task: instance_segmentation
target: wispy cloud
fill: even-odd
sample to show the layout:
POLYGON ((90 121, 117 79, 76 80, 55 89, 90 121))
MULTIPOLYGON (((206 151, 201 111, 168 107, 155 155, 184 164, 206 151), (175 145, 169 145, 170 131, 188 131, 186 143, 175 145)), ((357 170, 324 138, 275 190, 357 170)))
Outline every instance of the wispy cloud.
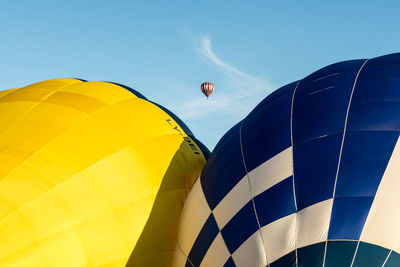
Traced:
POLYGON ((217 71, 221 73, 219 82, 216 86, 215 91, 211 97, 207 100, 201 95, 192 96, 190 101, 186 102, 182 105, 173 107, 174 111, 184 120, 192 119, 212 113, 218 112, 222 112, 231 117, 238 119, 242 118, 264 97, 271 92, 274 87, 268 80, 253 76, 245 72, 223 60, 213 51, 211 38, 207 36, 203 36, 199 38, 195 38, 188 30, 187 34, 191 42, 193 50, 199 57, 200 59, 204 61, 217 71))
POLYGON ((200 56, 204 57, 206 60, 214 64, 218 67, 220 68, 226 73, 230 75, 238 76, 239 78, 254 81, 258 81, 259 85, 264 86, 267 82, 264 80, 256 78, 239 70, 236 68, 223 61, 218 57, 215 54, 212 50, 211 41, 211 39, 207 36, 201 38, 201 52, 200 56))

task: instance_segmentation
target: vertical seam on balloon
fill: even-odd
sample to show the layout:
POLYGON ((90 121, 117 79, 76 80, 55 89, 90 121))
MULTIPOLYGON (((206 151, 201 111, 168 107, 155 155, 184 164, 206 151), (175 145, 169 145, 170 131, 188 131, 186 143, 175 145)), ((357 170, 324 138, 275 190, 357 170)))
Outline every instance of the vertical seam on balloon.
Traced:
MULTIPOLYGON (((78 125, 91 116, 92 116, 92 114, 110 105, 104 105, 96 110, 83 116, 83 117, 72 124, 65 128, 64 128, 63 132, 60 133, 54 136, 46 143, 42 144, 41 148, 45 147, 46 146, 52 142, 57 138, 64 132, 67 130, 72 128, 78 125)), ((22 163, 14 167, 7 175, 0 178, 0 180, 14 172, 15 170, 16 169, 20 167, 22 163)), ((37 150, 32 154, 27 157, 24 161, 26 161, 36 155, 36 153, 40 150, 37 150)), ((122 100, 114 103, 112 105, 125 101, 126 100, 122 100)), ((36 106, 43 102, 47 97, 44 99, 40 101, 36 106)), ((152 104, 154 103, 147 101, 149 100, 145 100, 152 104)), ((173 134, 179 134, 177 133, 170 133, 173 134)), ((138 98, 136 98, 142 100, 144 99, 138 98)), ((0 134, 0 138, 2 135, 4 134, 0 134)), ((149 139, 146 139, 142 141, 145 141, 149 139)), ((47 96, 50 97, 51 95, 47 96)), ((31 112, 33 110, 32 108, 31 112)), ((53 104, 56 105, 58 104, 53 104)))
POLYGON ((392 248, 385 259, 384 264, 383 262, 382 267, 384 267, 391 254, 393 250, 392 248))
MULTIPOLYGON (((73 84, 69 84, 59 88, 58 88, 52 91, 43 97, 41 100, 36 102, 30 109, 30 110, 25 113, 11 125, 2 133, 1 132, 0 136, 4 136, 4 134, 8 132, 10 128, 14 127, 17 123, 19 121, 23 118, 38 106, 51 96, 57 92, 61 89, 63 89, 72 85, 75 85, 73 84)), ((5 94, 8 95, 9 95, 11 93, 18 91, 23 88, 17 88, 9 93, 9 94, 5 94)), ((5 95, 2 96, 3 98, 5 95)), ((45 90, 47 90, 46 88, 45 90)))
MULTIPOLYGON (((60 185, 65 183, 67 181, 65 180, 62 181, 53 187, 49 187, 47 191, 37 196, 30 200, 32 201, 39 198, 43 197, 45 194, 49 194, 53 190, 59 187, 60 185)), ((4 217, 0 219, 0 225, 2 224, 5 219, 14 214, 22 208, 26 206, 28 204, 23 204, 25 205, 20 206, 4 217)), ((107 157, 103 157, 105 158, 102 158, 85 168, 80 170, 77 172, 72 174, 71 177, 76 175, 80 173, 94 164, 102 160, 107 157)), ((114 154, 127 148, 132 145, 128 145, 116 151, 109 155, 109 156, 114 155, 114 154)), ((145 142, 152 139, 151 138, 149 139, 144 140, 144 142, 145 142)), ((70 228, 70 227, 63 229, 63 231, 70 228)), ((136 145, 142 143, 140 142, 135 144, 133 145, 136 145)), ((174 133, 172 134, 179 135, 178 133, 174 133)), ((101 215, 103 214, 107 214, 105 213, 101 213, 101 215)), ((4 258, 0 258, 0 262, 2 259, 4 258)))
MULTIPOLYGON (((39 101, 38 101, 26 112, 11 125, 3 132, 0 135, 0 137, 3 136, 13 127, 22 119, 25 117, 31 112, 38 106, 51 96, 56 93, 61 89, 63 89, 70 86, 72 86, 75 84, 69 84, 65 86, 64 87, 58 88, 52 91, 50 89, 50 92, 46 95, 39 101)), ((23 88, 18 88, 6 95, 8 95, 11 93, 18 91, 23 88)), ((1 97, 0 97, 1 99, 4 95, 1 97)), ((46 88, 45 90, 47 90, 46 88)))
POLYGON ((383 264, 382 267, 384 267, 384 266, 389 258, 394 248, 397 247, 400 241, 400 237, 399 237, 396 242, 392 249, 390 251, 383 264))
MULTIPOLYGON (((386 257, 385 261, 383 262, 382 267, 384 267, 389 258, 393 251, 393 247, 389 252, 387 256, 386 257)), ((397 246, 399 243, 400 240, 399 237, 394 245, 394 248, 397 247, 397 246)))
POLYGON ((360 242, 358 240, 357 245, 354 253, 350 267, 352 267, 354 263, 358 250, 360 242))
POLYGON ((389 258, 391 254, 392 253, 394 248, 397 247, 400 241, 400 237, 398 237, 396 241, 396 242, 393 247, 388 254, 383 264, 382 263, 382 267, 384 267, 384 266, 389 258))
POLYGON ((297 90, 299 83, 300 85, 301 79, 296 85, 295 89, 293 91, 291 102, 291 107, 290 126, 291 145, 292 147, 292 171, 293 169, 292 178, 293 191, 296 214, 294 218, 295 220, 295 249, 296 263, 296 267, 298 266, 297 244, 297 211, 298 213, 296 194, 294 177, 295 179, 294 172, 294 153, 293 134, 293 118, 294 100, 295 94, 297 90))
POLYGON ((240 125, 239 132, 239 137, 241 153, 243 163, 246 173, 246 175, 249 187, 250 195, 252 203, 253 208, 258 226, 263 248, 265 254, 265 258, 267 263, 267 266, 270 266, 268 258, 266 249, 264 243, 265 243, 264 240, 261 229, 261 226, 259 221, 258 214, 256 209, 250 181, 249 175, 245 161, 243 148, 242 143, 242 127, 244 120, 245 119, 243 119, 240 125))
POLYGON ((3 136, 13 127, 21 120, 24 118, 38 106, 45 100, 58 91, 55 90, 53 91, 51 91, 39 101, 38 101, 27 111, 20 117, 11 125, 2 133, 1 134, 0 136, 3 136))
POLYGON ((5 94, 1 95, 0 98, 1 99, 10 94, 14 92, 19 89, 21 88, 17 88, 13 89, 7 89, 1 92, 6 92, 7 90, 11 90, 5 94))
POLYGON ((185 254, 179 243, 179 240, 177 240, 177 246, 178 248, 185 257, 186 257, 187 261, 189 261, 189 263, 190 263, 192 267, 195 267, 193 263, 191 261, 188 255, 186 255, 186 252, 185 254))
MULTIPOLYGON (((359 76, 366 63, 370 60, 366 59, 364 63, 363 63, 358 71, 353 84, 348 104, 344 123, 344 127, 341 144, 339 155, 338 163, 336 172, 334 185, 332 197, 332 204, 331 213, 333 212, 334 198, 335 200, 337 182, 343 150, 344 142, 346 134, 348 118, 349 113, 353 95, 358 79, 359 76)), ((323 263, 323 267, 325 266, 328 239, 330 227, 332 221, 330 219, 330 222, 328 226, 327 236, 327 240, 325 241, 325 245, 323 263)), ((353 259, 355 258, 359 243, 359 241, 358 241, 356 250, 353 259)), ((353 261, 351 265, 352 267, 353 263, 353 261)), ((331 216, 332 218, 332 213, 331 216)))

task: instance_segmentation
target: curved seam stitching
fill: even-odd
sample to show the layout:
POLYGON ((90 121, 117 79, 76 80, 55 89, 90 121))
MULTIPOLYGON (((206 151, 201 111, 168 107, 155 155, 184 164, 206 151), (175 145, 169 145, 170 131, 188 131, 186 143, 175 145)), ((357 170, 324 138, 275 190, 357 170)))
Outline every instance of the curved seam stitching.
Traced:
MULTIPOLYGON (((389 252, 386 258, 385 259, 385 260, 382 265, 382 267, 384 267, 390 256, 393 250, 393 247, 389 252)), ((398 239, 395 245, 395 248, 397 246, 399 239, 398 239)))
POLYGON ((257 211, 256 210, 254 199, 252 191, 250 179, 249 175, 245 161, 243 148, 242 143, 242 127, 244 120, 241 121, 239 132, 239 137, 241 153, 243 163, 246 173, 246 175, 249 187, 250 195, 252 203, 253 208, 258 226, 258 231, 259 231, 262 243, 262 246, 265 254, 265 258, 267 263, 267 266, 270 266, 268 258, 266 249, 264 243, 265 243, 264 240, 262 233, 260 224, 257 211))
POLYGON ((358 239, 357 244, 357 245, 354 253, 350 267, 352 267, 354 263, 358 250, 360 242, 358 239))
POLYGON ((383 264, 382 263, 382 267, 384 267, 386 263, 389 258, 395 247, 397 247, 400 241, 400 236, 399 236, 395 244, 388 254, 383 264))
MULTIPOLYGON (((344 143, 345 135, 346 133, 348 116, 352 99, 352 98, 359 75, 361 72, 366 63, 370 60, 368 58, 363 64, 357 74, 353 87, 349 103, 348 108, 346 115, 345 127, 344 130, 342 142, 340 153, 340 156, 337 171, 336 177, 335 181, 334 194, 336 193, 336 186, 341 159, 342 150, 344 143)), ((351 267, 353 266, 356 256, 357 255, 360 242, 360 240, 358 240, 356 249, 353 256, 352 262, 350 266, 351 267)), ((333 208, 333 201, 332 203, 332 210, 333 208)))
MULTIPOLYGON (((383 247, 383 246, 372 243, 370 242, 362 241, 359 243, 369 244, 377 247, 382 248, 388 251, 390 251, 391 250, 387 247, 383 247)), ((360 240, 350 239, 334 239, 336 240, 331 240, 331 242, 345 241, 346 242, 354 242, 354 243, 359 241, 360 240)), ((318 242, 311 243, 301 248, 303 248, 308 247, 313 245, 320 244, 324 243, 326 241, 316 241, 318 242)), ((285 256, 289 255, 292 251, 289 252, 285 254, 281 257, 276 260, 278 260, 285 256)), ((393 250, 395 253, 397 252, 393 250)), ((273 263, 275 263, 274 261, 273 263)))
POLYGON ((191 260, 190 259, 188 255, 186 255, 186 252, 185 254, 179 243, 179 240, 177 240, 177 246, 178 248, 185 257, 186 257, 187 261, 189 261, 189 263, 190 263, 192 267, 195 267, 191 260))
POLYGON ((297 203, 295 186, 294 165, 294 154, 293 135, 293 116, 294 104, 294 100, 295 94, 299 84, 300 84, 301 80, 296 84, 296 86, 293 92, 291 102, 291 108, 290 127, 291 142, 292 150, 292 166, 293 174, 292 172, 293 181, 292 179, 293 190, 294 200, 296 212, 295 221, 295 249, 296 263, 296 267, 298 266, 297 244, 297 214, 298 210, 297 203))
MULTIPOLYGON (((342 155, 344 143, 347 127, 348 118, 351 104, 353 95, 358 79, 360 73, 365 65, 369 60, 370 59, 366 59, 364 63, 363 63, 358 71, 354 81, 350 96, 349 101, 347 108, 346 115, 344 123, 344 127, 339 156, 337 168, 335 178, 335 180, 332 197, 332 205, 331 212, 332 213, 333 209, 334 201, 336 193, 336 188, 338 176, 340 168, 340 166, 342 155)), ((331 220, 332 214, 331 213, 330 221, 327 231, 327 240, 325 241, 325 245, 323 261, 323 267, 325 266, 327 250, 328 237, 331 223, 331 220)), ((357 250, 358 249, 356 249, 351 266, 353 265, 354 260, 357 250)), ((358 240, 357 248, 358 248, 359 242, 358 240)))
POLYGON ((2 137, 14 127, 18 124, 17 123, 23 119, 36 108, 45 101, 49 97, 57 92, 56 90, 48 92, 40 101, 33 102, 34 104, 18 118, 1 133, 0 137, 2 137))
MULTIPOLYGON (((81 173, 87 169, 98 163, 103 160, 112 156, 130 147, 142 144, 143 143, 153 139, 163 137, 165 136, 176 135, 180 136, 179 133, 169 133, 171 134, 156 136, 153 138, 148 138, 134 144, 130 144, 117 150, 110 154, 95 161, 91 164, 85 167, 74 173, 69 176, 69 178, 71 178, 81 173)), ((70 179, 67 179, 63 180, 54 186, 50 187, 48 187, 48 190, 39 195, 38 195, 33 198, 28 202, 16 208, 11 212, 4 217, 0 219, 0 227, 4 222, 4 221, 12 215, 19 211, 30 203, 35 200, 43 197, 62 185, 70 179)))
POLYGON ((48 239, 53 236, 59 233, 60 233, 73 229, 73 228, 91 221, 96 219, 104 215, 114 213, 114 209, 125 207, 137 201, 133 201, 116 207, 113 209, 108 209, 107 211, 99 213, 99 214, 94 217, 91 217, 80 222, 61 229, 60 230, 50 234, 38 239, 31 243, 18 249, 7 255, 1 258, 0 257, 0 261, 1 261, 9 257, 18 253, 22 250, 27 248, 33 245, 48 239))
POLYGON ((114 85, 115 85, 123 89, 128 91, 138 98, 146 101, 152 104, 163 111, 165 113, 174 120, 186 135, 191 136, 189 135, 193 135, 194 138, 194 135, 186 124, 182 121, 181 122, 181 123, 175 120, 174 116, 179 119, 180 120, 178 116, 174 113, 165 107, 152 101, 148 99, 143 95, 136 90, 128 86, 122 84, 106 81, 103 82, 108 83, 114 85), (191 133, 185 133, 187 132, 183 129, 185 128, 191 133), (165 111, 165 110, 169 111, 173 116, 172 116, 165 111), (181 124, 183 124, 184 127, 183 128, 181 124))
MULTIPOLYGON (((121 100, 111 104, 103 106, 90 113, 88 113, 78 120, 74 122, 65 128, 59 133, 54 136, 45 143, 41 145, 40 149, 36 150, 33 154, 30 155, 26 158, 21 163, 16 166, 6 175, 0 178, 0 180, 4 179, 6 177, 11 173, 15 171, 15 169, 19 168, 22 164, 37 154, 39 150, 42 149, 47 146, 52 142, 53 142, 68 130, 69 130, 79 125, 84 122, 88 119, 94 114, 107 107, 118 104, 122 102, 127 101, 127 99, 123 100, 121 100)), ((4 134, 0 134, 0 138, 2 138, 4 134)), ((159 137, 163 135, 158 135, 160 136, 156 136, 154 137, 159 137)), ((178 133, 170 133, 173 134, 180 134, 178 133)), ((144 141, 149 139, 145 139, 141 141, 144 141)), ((21 139, 25 142, 27 142, 25 140, 21 139)), ((58 104, 52 104, 55 105, 60 105, 58 104)), ((39 101, 38 105, 41 103, 39 101)), ((141 100, 143 99, 137 98, 141 100)), ((183 133, 187 135, 185 132, 183 133)), ((180 136, 184 137, 183 135, 180 136)))
POLYGON ((1 90, 0 92, 8 92, 0 96, 0 99, 2 99, 2 98, 19 89, 20 88, 13 88, 9 89, 1 90))

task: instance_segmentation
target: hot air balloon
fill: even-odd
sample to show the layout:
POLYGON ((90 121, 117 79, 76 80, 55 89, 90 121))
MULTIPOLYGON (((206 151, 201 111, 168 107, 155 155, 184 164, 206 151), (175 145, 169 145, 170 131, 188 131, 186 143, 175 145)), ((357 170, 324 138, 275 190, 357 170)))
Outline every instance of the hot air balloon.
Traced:
POLYGON ((207 151, 194 137, 188 128, 173 114, 161 106, 151 102, 134 90, 122 85, 106 82, 87 82, 76 79, 56 79, 37 83, 20 88, 0 92, 0 266, 125 266, 129 260, 129 266, 165 266, 171 264, 175 243, 181 208, 188 192, 205 163, 207 151))
POLYGON ((282 87, 267 97, 245 118, 227 132, 214 149, 189 195, 182 213, 177 245, 173 266, 385 266, 400 266, 400 140, 400 53, 375 58, 346 61, 325 67, 300 80, 282 87))
POLYGON ((214 89, 214 84, 210 82, 203 82, 200 87, 202 92, 203 92, 204 96, 205 94, 207 98, 208 100, 208 98, 212 93, 214 89))

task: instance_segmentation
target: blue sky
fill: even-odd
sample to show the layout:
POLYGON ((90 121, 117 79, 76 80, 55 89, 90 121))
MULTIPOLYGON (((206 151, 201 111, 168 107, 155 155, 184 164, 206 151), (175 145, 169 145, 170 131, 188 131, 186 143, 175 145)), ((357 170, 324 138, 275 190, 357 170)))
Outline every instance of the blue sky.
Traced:
POLYGON ((0 5, 0 89, 15 88, 46 79, 65 77, 75 77, 90 80, 114 81, 134 88, 150 99, 168 108, 179 116, 202 142, 211 150, 226 131, 245 116, 254 106, 275 89, 303 77, 320 68, 332 63, 350 59, 372 57, 400 51, 400 1, 302 1, 186 0, 172 1, 33 1, 1 0, 0 5), (199 87, 202 81, 212 81, 215 85, 215 91, 208 101, 201 93, 199 87))

